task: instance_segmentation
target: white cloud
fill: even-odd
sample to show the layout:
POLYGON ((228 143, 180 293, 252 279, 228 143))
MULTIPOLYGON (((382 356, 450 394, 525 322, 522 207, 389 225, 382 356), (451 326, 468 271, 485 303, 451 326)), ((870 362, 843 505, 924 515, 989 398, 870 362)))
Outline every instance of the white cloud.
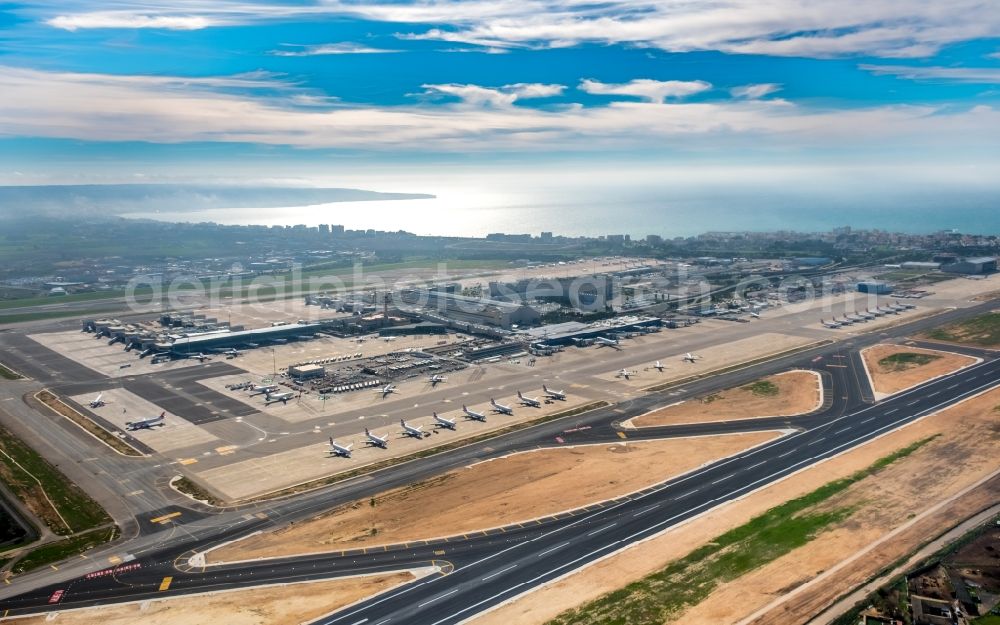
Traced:
POLYGON ((456 97, 464 103, 475 106, 488 106, 501 107, 513 105, 518 99, 528 99, 554 97, 560 95, 565 89, 564 85, 535 83, 519 83, 508 85, 498 88, 493 88, 470 84, 425 84, 421 87, 425 89, 424 95, 433 97, 442 95, 456 97))
MULTIPOLYGON (((400 50, 376 48, 355 43, 347 42, 334 43, 305 46, 296 46, 291 49, 280 49, 271 52, 276 56, 295 57, 331 55, 358 54, 371 54, 394 53, 401 52, 400 50)), ((292 44, 286 44, 285 45, 292 46, 292 44)))
POLYGON ((740 86, 729 89, 732 96, 739 98, 754 99, 759 99, 776 92, 781 89, 781 85, 774 83, 759 83, 740 86))
POLYGON ((650 102, 662 103, 668 98, 680 98, 696 94, 711 89, 712 85, 704 81, 660 81, 648 79, 636 79, 626 83, 614 84, 604 83, 586 78, 580 84, 578 88, 587 93, 597 95, 619 95, 639 97, 650 102))
POLYGON ((985 84, 1000 84, 1000 68, 986 68, 918 66, 875 65, 861 64, 860 69, 872 72, 877 75, 893 75, 903 78, 914 80, 934 80, 954 82, 985 84))
POLYGON ((520 83, 494 88, 458 84, 427 85, 429 93, 456 96, 460 102, 387 106, 363 106, 340 102, 326 107, 315 93, 269 74, 196 78, 87 74, 42 71, 0 66, 0 90, 4 95, 0 124, 4 136, 65 138, 85 141, 206 142, 239 142, 300 147, 424 152, 539 151, 599 152, 609 149, 676 149, 719 150, 731 155, 733 148, 765 145, 772 151, 864 149, 919 145, 925 148, 983 146, 990 148, 1000 141, 1000 110, 983 106, 965 112, 927 106, 882 106, 851 110, 812 109, 781 100, 757 100, 614 102, 598 106, 566 106, 545 110, 515 105, 519 98, 540 97, 561 92, 560 86, 520 83))
POLYGON ((408 2, 353 2, 346 0, 321 0, 284 6, 247 0, 179 0, 170 3, 153 0, 98 0, 79 4, 76 11, 66 9, 66 2, 52 2, 49 14, 42 17, 52 26, 69 30, 92 28, 160 28, 187 29, 229 24, 336 16, 426 26, 400 35, 405 38, 438 40, 490 48, 561 47, 584 43, 641 45, 671 51, 716 50, 731 53, 821 57, 868 55, 887 57, 924 57, 951 43, 1000 36, 1000 15, 994 0, 951 0, 947 2, 916 2, 905 0, 716 0, 707 3, 688 0, 458 0, 416 0, 408 2))

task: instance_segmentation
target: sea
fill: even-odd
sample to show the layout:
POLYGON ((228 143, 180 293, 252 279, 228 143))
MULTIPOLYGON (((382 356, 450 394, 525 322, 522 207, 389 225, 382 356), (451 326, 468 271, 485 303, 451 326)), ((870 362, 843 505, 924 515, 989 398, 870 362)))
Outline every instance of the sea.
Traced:
POLYGON ((271 208, 221 208, 197 211, 133 211, 124 216, 176 222, 213 222, 221 224, 302 225, 340 224, 349 229, 403 230, 421 235, 481 237, 494 232, 535 234, 545 231, 567 236, 595 236, 622 233, 641 238, 652 233, 667 238, 692 236, 706 232, 769 231, 824 232, 840 226, 912 233, 951 231, 974 234, 999 234, 1000 226, 1000 191, 978 189, 849 191, 788 189, 774 186, 728 185, 723 180, 717 185, 682 186, 670 185, 621 186, 617 185, 474 185, 373 190, 411 191, 435 194, 432 199, 350 202, 271 208))

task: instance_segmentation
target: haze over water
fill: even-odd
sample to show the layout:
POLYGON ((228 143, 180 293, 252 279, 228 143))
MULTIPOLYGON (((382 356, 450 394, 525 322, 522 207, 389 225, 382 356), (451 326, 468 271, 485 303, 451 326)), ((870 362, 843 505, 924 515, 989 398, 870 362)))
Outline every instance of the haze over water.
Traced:
POLYGON ((568 185, 555 183, 526 185, 504 184, 436 187, 428 184, 392 187, 369 185, 372 190, 435 193, 434 199, 354 202, 275 208, 249 208, 162 212, 134 212, 126 216, 183 222, 211 221, 222 224, 294 225, 341 224, 350 229, 403 230, 423 235, 482 236, 492 232, 539 234, 542 230, 569 236, 625 233, 639 238, 652 233, 666 237, 689 236, 711 231, 826 231, 839 226, 916 233, 955 229, 963 233, 1000 233, 1000 193, 990 190, 886 192, 875 190, 843 193, 746 185, 712 188, 673 185, 568 185))

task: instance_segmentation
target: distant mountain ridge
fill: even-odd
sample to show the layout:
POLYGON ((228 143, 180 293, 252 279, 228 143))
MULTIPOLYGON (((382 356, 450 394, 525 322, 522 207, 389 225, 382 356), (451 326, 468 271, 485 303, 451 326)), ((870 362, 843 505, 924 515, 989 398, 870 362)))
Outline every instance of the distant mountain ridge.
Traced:
POLYGON ((219 208, 271 208, 340 202, 360 201, 423 199, 434 198, 429 194, 401 193, 386 193, 359 189, 257 186, 166 184, 120 184, 106 185, 81 185, 0 186, 0 217, 24 217, 27 210, 37 215, 65 216, 68 211, 90 214, 115 214, 139 211, 194 211, 219 208))

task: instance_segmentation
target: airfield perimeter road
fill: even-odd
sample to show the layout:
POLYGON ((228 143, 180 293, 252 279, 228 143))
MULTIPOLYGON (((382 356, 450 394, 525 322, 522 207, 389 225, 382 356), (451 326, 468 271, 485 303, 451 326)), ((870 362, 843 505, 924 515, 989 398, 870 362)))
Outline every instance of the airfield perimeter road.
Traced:
POLYGON ((982 363, 873 405, 864 401, 871 395, 855 354, 858 348, 993 308, 994 301, 829 345, 740 370, 683 385, 683 394, 652 393, 583 415, 542 424, 457 450, 402 465, 298 497, 211 514, 180 507, 179 523, 155 533, 144 532, 126 545, 135 559, 131 568, 87 579, 83 573, 99 568, 92 560, 88 569, 77 563, 56 574, 22 576, 4 590, 0 608, 15 614, 263 584, 405 567, 437 561, 448 574, 428 577, 323 619, 323 623, 455 623, 635 542, 895 428, 1000 383, 1000 363, 990 352, 977 352, 982 363), (732 457, 628 497, 536 522, 458 537, 341 553, 202 568, 183 564, 191 553, 250 532, 302 518, 318 511, 479 460, 517 450, 553 445, 558 435, 568 444, 620 440, 613 424, 670 401, 738 384, 791 366, 824 370, 829 401, 816 413, 804 417, 666 427, 627 433, 631 439, 793 427, 797 431, 766 445, 732 457), (158 591, 164 576, 174 578, 167 592, 158 591), (58 603, 48 603, 58 589, 58 603))

